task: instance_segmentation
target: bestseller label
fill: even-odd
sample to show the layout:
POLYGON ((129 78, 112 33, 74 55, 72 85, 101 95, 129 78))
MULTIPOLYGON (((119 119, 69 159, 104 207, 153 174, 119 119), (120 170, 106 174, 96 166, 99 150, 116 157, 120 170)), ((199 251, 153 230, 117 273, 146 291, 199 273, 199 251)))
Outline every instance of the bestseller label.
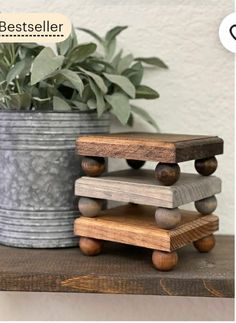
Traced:
POLYGON ((62 32, 63 28, 63 24, 59 23, 58 24, 54 23, 50 23, 50 21, 48 20, 43 20, 42 23, 35 23, 37 24, 23 22, 14 24, 12 23, 8 23, 5 21, 0 20, 0 33, 2 32, 6 32, 6 31, 15 33, 16 32, 28 32, 32 33, 43 32, 62 32))
POLYGON ((50 43, 55 42, 61 42, 67 39, 71 33, 72 27, 70 19, 66 16, 60 13, 0 13, 0 42, 8 43, 12 43, 27 42, 29 43, 41 41, 50 43))

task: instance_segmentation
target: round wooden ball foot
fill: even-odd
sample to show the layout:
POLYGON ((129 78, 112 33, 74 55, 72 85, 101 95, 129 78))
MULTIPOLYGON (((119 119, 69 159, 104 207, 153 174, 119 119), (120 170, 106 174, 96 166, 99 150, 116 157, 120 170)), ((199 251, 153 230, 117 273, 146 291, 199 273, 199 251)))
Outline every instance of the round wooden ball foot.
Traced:
POLYGON ((84 255, 90 256, 94 256, 100 254, 102 250, 102 242, 99 240, 93 239, 91 238, 81 237, 79 242, 79 246, 81 251, 84 255))
POLYGON ((176 227, 181 221, 181 213, 179 209, 177 208, 170 209, 166 208, 158 207, 155 213, 155 219, 157 224, 159 228, 166 229, 172 229, 176 227))
POLYGON ((140 160, 136 160, 128 159, 126 161, 129 166, 134 169, 140 169, 145 163, 145 161, 140 160))
POLYGON ((79 200, 78 204, 78 208, 80 212, 83 216, 90 217, 94 217, 102 210, 104 202, 104 200, 92 198, 85 197, 81 197, 79 200))
POLYGON ((154 250, 152 256, 152 261, 155 268, 161 271, 169 271, 173 269, 177 264, 178 260, 178 257, 177 252, 167 252, 156 250, 154 250))
POLYGON ((82 169, 87 176, 96 177, 100 175, 104 172, 106 167, 105 163, 105 159, 102 157, 83 157, 81 165, 82 169))
POLYGON ((210 251, 214 248, 215 244, 215 238, 213 234, 212 234, 208 236, 198 240, 194 242, 193 243, 194 247, 200 252, 202 253, 206 253, 210 251))
POLYGON ((179 179, 180 175, 180 168, 178 164, 174 164, 158 163, 155 170, 155 176, 160 182, 166 186, 169 186, 174 184, 179 179))
POLYGON ((216 210, 217 206, 217 200, 215 196, 213 194, 213 196, 197 201, 195 201, 195 207, 197 211, 203 215, 207 215, 212 213, 216 210))
POLYGON ((218 163, 217 164, 217 159, 214 157, 210 157, 212 158, 207 158, 196 160, 195 161, 195 168, 198 173, 203 176, 208 176, 212 174, 216 171, 218 163))

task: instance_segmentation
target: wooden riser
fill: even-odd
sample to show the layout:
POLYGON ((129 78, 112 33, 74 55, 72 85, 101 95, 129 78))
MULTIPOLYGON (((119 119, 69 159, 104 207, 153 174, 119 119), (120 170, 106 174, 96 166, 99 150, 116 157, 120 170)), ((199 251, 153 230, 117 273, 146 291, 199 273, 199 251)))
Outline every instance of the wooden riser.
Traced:
POLYGON ((212 176, 207 177, 194 174, 181 174, 179 181, 175 184, 171 186, 162 186, 154 177, 154 171, 150 170, 128 170, 108 173, 99 177, 82 177, 77 180, 75 186, 75 195, 79 196, 92 197, 129 203, 129 202, 169 208, 173 208, 214 195, 221 192, 221 181, 218 177, 212 176))
POLYGON ((126 205, 100 212, 97 218, 93 218, 81 217, 75 220, 74 229, 75 235, 97 239, 112 241, 127 244, 159 250, 170 252, 180 248, 192 242, 207 236, 218 230, 218 217, 215 215, 202 216, 196 212, 185 211, 181 210, 182 216, 181 224, 177 228, 170 230, 165 230, 157 227, 154 216, 155 211, 155 207, 136 205, 126 205))
POLYGON ((223 153, 223 140, 216 136, 189 135, 177 134, 165 134, 143 133, 116 133, 118 134, 94 135, 88 135, 79 137, 76 144, 78 154, 85 156, 90 156, 111 157, 116 158, 154 161, 168 163, 176 163, 184 161, 204 158, 209 157, 223 153))

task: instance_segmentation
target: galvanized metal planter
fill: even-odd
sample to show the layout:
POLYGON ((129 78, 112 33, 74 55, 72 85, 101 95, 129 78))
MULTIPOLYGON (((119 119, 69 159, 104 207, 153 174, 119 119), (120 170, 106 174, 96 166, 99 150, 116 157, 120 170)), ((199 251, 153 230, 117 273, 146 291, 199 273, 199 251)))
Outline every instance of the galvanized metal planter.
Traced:
POLYGON ((95 112, 68 113, 38 112, 10 112, 0 111, 0 244, 11 246, 33 248, 52 248, 69 247, 77 244, 77 239, 73 234, 73 221, 78 215, 78 211, 75 211, 74 188, 75 179, 81 176, 80 159, 75 153, 75 141, 79 134, 96 133, 109 133, 110 119, 109 114, 105 114, 98 120, 95 112))

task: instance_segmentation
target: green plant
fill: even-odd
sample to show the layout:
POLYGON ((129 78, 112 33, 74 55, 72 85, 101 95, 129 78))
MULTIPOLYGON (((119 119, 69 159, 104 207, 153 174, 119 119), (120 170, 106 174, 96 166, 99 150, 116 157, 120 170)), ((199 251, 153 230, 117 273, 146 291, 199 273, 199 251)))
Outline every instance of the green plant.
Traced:
POLYGON ((116 38, 126 27, 117 27, 107 31, 105 37, 101 37, 89 29, 78 28, 94 37, 98 44, 93 42, 79 44, 74 30, 66 40, 56 45, 56 54, 51 48, 41 46, 37 44, 0 44, 0 109, 44 110, 67 111, 76 110, 80 111, 89 110, 96 110, 99 117, 107 110, 116 116, 122 124, 132 124, 134 113, 139 115, 152 125, 157 127, 155 122, 146 111, 134 105, 132 100, 141 98, 148 99, 155 99, 160 96, 156 91, 141 83, 144 71, 144 63, 162 68, 167 68, 164 62, 155 57, 144 58, 142 57, 134 58, 132 54, 124 55, 122 50, 116 52, 116 38), (101 54, 98 49, 98 45, 103 49, 101 54))
POLYGON ((32 98, 34 95, 34 87, 31 87, 30 82, 30 72, 32 63, 34 59, 40 52, 44 47, 36 44, 16 44, 12 43, 2 44, 1 42, 0 47, 0 109, 10 109, 14 110, 21 109, 30 109, 32 105, 32 98))
MULTIPOLYGON (((101 64, 101 69, 96 71, 105 77, 106 84, 108 88, 108 93, 104 96, 105 104, 105 108, 103 105, 102 109, 107 109, 111 111, 111 113, 115 114, 122 124, 129 123, 132 127, 133 121, 133 113, 137 114, 155 127, 158 128, 156 123, 145 110, 133 104, 131 100, 134 99, 156 99, 160 96, 155 90, 145 85, 141 84, 144 72, 144 65, 149 65, 165 69, 169 67, 160 59, 156 57, 135 57, 131 54, 123 55, 123 51, 122 49, 117 52, 116 39, 119 34, 127 28, 127 26, 116 26, 107 32, 104 37, 99 36, 98 34, 91 30, 83 28, 76 28, 79 30, 87 33, 95 39, 102 49, 102 53, 97 53, 96 57, 89 57, 87 61, 87 67, 93 67, 93 61, 95 65, 94 68, 96 70, 96 64, 101 64)), ((101 99, 102 93, 98 93, 101 99)))

